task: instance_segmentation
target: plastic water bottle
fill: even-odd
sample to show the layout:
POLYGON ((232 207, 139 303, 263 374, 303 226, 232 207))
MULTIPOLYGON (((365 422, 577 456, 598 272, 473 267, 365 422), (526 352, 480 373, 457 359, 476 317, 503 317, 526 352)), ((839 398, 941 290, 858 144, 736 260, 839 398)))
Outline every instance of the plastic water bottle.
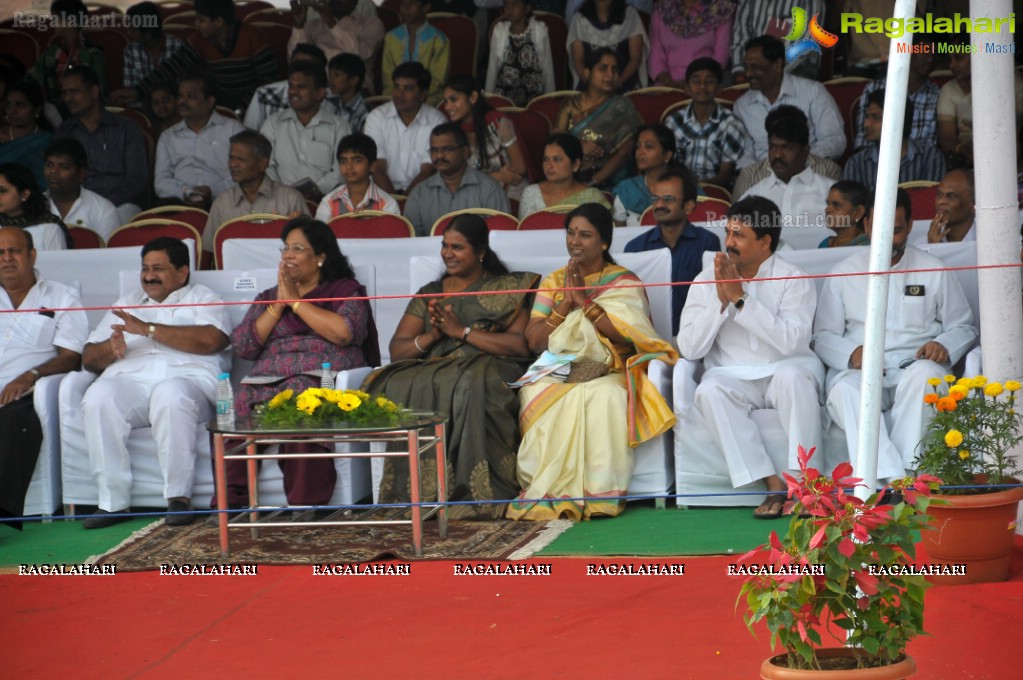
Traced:
POLYGON ((324 389, 334 390, 334 380, 331 373, 331 362, 324 362, 322 365, 322 373, 320 387, 324 389))
POLYGON ((233 390, 230 378, 230 374, 225 372, 219 375, 216 390, 216 399, 217 421, 218 426, 223 427, 234 427, 235 421, 233 390))

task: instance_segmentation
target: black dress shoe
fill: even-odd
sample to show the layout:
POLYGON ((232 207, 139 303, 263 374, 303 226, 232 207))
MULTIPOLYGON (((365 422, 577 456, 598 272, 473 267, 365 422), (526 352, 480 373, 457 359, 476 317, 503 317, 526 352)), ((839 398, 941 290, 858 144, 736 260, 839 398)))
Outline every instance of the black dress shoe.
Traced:
POLYGON ((185 526, 194 522, 197 516, 189 511, 193 510, 190 502, 176 499, 171 499, 168 503, 168 514, 165 519, 165 525, 170 526, 185 526))
POLYGON ((108 511, 100 509, 82 521, 83 528, 88 529, 93 529, 106 528, 122 522, 127 521, 132 518, 128 514, 130 510, 126 509, 116 511, 108 511))

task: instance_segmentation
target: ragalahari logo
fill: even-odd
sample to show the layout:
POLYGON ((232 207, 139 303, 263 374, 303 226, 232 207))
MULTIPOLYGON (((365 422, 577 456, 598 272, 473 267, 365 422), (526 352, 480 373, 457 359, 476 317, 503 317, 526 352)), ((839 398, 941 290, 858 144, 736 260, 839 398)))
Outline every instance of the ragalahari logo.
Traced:
POLYGON ((822 55, 822 47, 827 48, 834 47, 838 41, 838 36, 823 29, 818 22, 818 15, 815 14, 811 20, 807 22, 807 11, 800 7, 793 7, 791 11, 793 20, 791 32, 784 39, 789 43, 786 49, 786 59, 790 64, 808 52, 815 52, 822 55), (804 37, 808 31, 808 36, 804 37))

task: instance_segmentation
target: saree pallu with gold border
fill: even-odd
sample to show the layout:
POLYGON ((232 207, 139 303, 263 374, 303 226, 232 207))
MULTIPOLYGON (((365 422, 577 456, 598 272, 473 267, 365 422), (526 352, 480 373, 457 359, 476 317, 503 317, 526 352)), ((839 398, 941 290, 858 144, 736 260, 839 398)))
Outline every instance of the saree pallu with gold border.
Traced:
MULTIPOLYGON (((629 341, 628 346, 614 346, 577 308, 567 315, 567 319, 550 334, 549 351, 609 363, 610 374, 584 383, 566 383, 547 377, 520 389, 520 427, 523 437, 518 456, 518 479, 524 491, 509 507, 507 517, 513 519, 548 520, 563 517, 578 521, 596 515, 614 516, 622 512, 634 462, 632 448, 667 431, 676 421, 671 409, 647 377, 647 362, 658 358, 673 364, 679 357, 671 345, 658 337, 651 323, 646 295, 634 273, 616 265, 607 265, 601 272, 585 277, 586 286, 596 289, 589 297, 603 307, 618 333, 629 341)), ((547 317, 564 293, 552 290, 564 287, 564 269, 545 278, 530 316, 547 317)))

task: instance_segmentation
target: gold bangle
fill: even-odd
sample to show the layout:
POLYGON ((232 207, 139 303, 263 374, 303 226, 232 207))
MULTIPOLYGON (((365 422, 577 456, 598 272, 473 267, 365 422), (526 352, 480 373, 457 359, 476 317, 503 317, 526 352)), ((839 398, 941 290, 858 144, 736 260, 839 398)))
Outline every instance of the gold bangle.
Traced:
POLYGON ((293 312, 293 313, 297 314, 298 313, 298 309, 301 304, 301 301, 296 301, 291 304, 291 308, 293 312))
POLYGON ((551 317, 555 317, 559 323, 563 322, 566 318, 566 316, 562 315, 552 308, 552 310, 549 318, 551 317))
POLYGON ((273 306, 268 304, 266 307, 266 311, 268 311, 275 319, 280 320, 281 317, 279 313, 276 312, 273 308, 273 306))
POLYGON ((604 309, 597 303, 591 303, 585 308, 584 313, 587 318, 593 322, 598 318, 605 313, 604 309))
POLYGON ((596 318, 591 318, 591 323, 595 326, 597 325, 600 320, 606 317, 606 313, 602 309, 601 312, 596 318))
POLYGON ((549 326, 553 328, 557 328, 559 326, 564 322, 565 318, 563 317, 556 320, 552 321, 553 314, 545 319, 545 323, 549 326))

